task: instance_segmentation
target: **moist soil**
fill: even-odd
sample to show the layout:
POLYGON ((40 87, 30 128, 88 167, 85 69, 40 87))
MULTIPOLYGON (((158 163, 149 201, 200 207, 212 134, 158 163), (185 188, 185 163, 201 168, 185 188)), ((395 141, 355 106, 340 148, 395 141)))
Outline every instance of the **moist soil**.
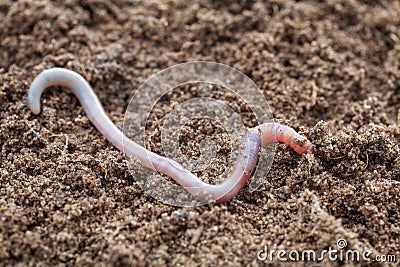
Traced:
MULTIPOLYGON (((346 239, 346 250, 371 251, 370 259, 380 255, 395 255, 400 261, 400 15, 400 3, 396 1, 292 1, 281 0, 266 2, 246 0, 222 1, 112 1, 12 1, 0 1, 0 244, 0 263, 5 266, 93 266, 199 266, 318 265, 335 266, 348 265, 365 266, 367 261, 325 260, 321 262, 280 262, 276 257, 262 261, 256 257, 262 249, 309 250, 338 249, 337 240, 346 239), (90 83, 113 122, 122 129, 126 109, 132 95, 152 74, 179 63, 198 60, 219 62, 238 69, 252 79, 266 97, 275 120, 288 125, 305 135, 315 146, 314 154, 298 155, 286 145, 278 144, 271 169, 258 189, 252 193, 247 185, 230 202, 187 208, 166 205, 150 196, 140 187, 131 173, 125 156, 105 139, 91 123, 74 95, 59 87, 46 91, 42 98, 42 114, 34 115, 28 108, 26 98, 29 84, 41 71, 53 67, 64 67, 78 72, 90 83)), ((217 142, 216 160, 212 167, 197 173, 203 181, 219 183, 218 177, 229 165, 226 160, 232 142, 220 126, 209 120, 196 119, 184 127, 179 139, 185 155, 193 158, 200 157, 199 143, 211 134, 217 142)), ((151 150, 162 153, 160 130, 167 115, 179 103, 196 96, 196 86, 178 88, 155 105, 149 120, 147 144, 151 150)), ((244 102, 217 89, 214 97, 227 103, 243 117, 249 127, 257 125, 244 102)), ((373 262, 371 266, 387 266, 386 262, 373 262)))

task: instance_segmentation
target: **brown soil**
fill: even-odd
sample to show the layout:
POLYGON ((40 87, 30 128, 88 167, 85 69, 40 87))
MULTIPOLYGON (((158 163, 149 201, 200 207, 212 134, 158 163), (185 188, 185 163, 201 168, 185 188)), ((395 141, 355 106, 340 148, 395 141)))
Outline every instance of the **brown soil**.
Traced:
MULTIPOLYGON (((372 255, 395 254, 400 261, 400 132, 398 119, 400 106, 400 3, 396 1, 294 1, 278 0, 265 3, 250 0, 220 1, 116 1, 112 4, 105 0, 83 1, 0 1, 0 146, 0 265, 133 265, 204 265, 263 265, 256 253, 266 245, 271 249, 299 250, 336 248, 336 241, 342 237, 348 241, 347 249, 373 250, 372 255), (123 154, 116 149, 92 126, 76 97, 59 88, 44 93, 42 114, 32 115, 25 102, 29 84, 40 71, 56 66, 75 70, 88 79, 113 121, 121 127, 130 96, 151 74, 175 64, 195 60, 208 60, 223 63, 238 69, 253 79, 266 96, 275 117, 301 131, 317 146, 313 155, 299 156, 284 145, 278 146, 273 165, 265 183, 253 194, 246 186, 237 197, 225 204, 186 208, 167 206, 155 200, 140 189, 129 171, 123 154)), ((184 99, 185 94, 175 94, 154 114, 165 114, 167 105, 184 99)), ((326 265, 365 265, 365 262, 326 261, 326 265)), ((220 171, 216 168, 205 174, 206 179, 220 171)), ((275 257, 273 265, 281 265, 275 257)), ((378 266, 387 264, 374 262, 378 266)))

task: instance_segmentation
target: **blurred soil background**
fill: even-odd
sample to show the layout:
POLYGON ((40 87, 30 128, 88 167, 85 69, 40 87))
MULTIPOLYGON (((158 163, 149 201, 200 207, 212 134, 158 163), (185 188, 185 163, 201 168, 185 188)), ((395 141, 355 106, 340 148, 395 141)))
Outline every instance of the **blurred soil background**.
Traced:
MULTIPOLYGON (((90 265, 103 266, 197 266, 256 266, 266 264, 257 259, 257 252, 264 248, 294 250, 337 248, 336 241, 345 238, 348 249, 361 251, 372 250, 371 256, 393 254, 400 260, 400 133, 399 126, 400 88, 400 2, 383 0, 271 1, 236 0, 210 1, 112 1, 100 0, 74 1, 18 1, 0 0, 0 264, 6 266, 90 265), (317 147, 313 155, 299 156, 285 145, 278 145, 272 168, 261 187, 251 194, 247 186, 232 200, 225 204, 186 208, 164 205, 141 190, 130 173, 124 155, 110 144, 91 124, 75 96, 60 88, 54 88, 43 95, 42 113, 37 116, 31 113, 25 100, 31 80, 42 71, 52 67, 63 67, 77 71, 89 81, 111 119, 121 128, 130 97, 150 75, 175 64, 195 60, 216 61, 236 68, 253 79, 265 95, 275 118, 305 134, 317 147)), ((195 90, 184 90, 172 95, 156 107, 155 114, 161 118, 177 103, 195 94, 195 90)), ((208 133, 196 130, 208 121, 197 121, 184 133, 200 140, 208 133)), ((220 99, 228 102, 246 117, 247 109, 235 99, 220 93, 220 99)), ((363 265, 367 262, 329 262, 326 257, 325 266, 363 265)), ((216 168, 202 173, 205 180, 218 176, 220 170, 216 168)), ((149 140, 149 146, 156 151, 158 137, 156 133, 149 140)), ((162 119, 150 125, 155 129, 162 127, 162 119)), ((222 148, 230 142, 222 137, 222 148)), ((371 266, 384 266, 388 264, 375 262, 371 266)), ((271 265, 284 265, 275 259, 271 265)), ((221 157, 230 150, 221 149, 221 157)), ((197 153, 186 149, 189 156, 197 153)), ((318 265, 312 262, 297 265, 318 265)))

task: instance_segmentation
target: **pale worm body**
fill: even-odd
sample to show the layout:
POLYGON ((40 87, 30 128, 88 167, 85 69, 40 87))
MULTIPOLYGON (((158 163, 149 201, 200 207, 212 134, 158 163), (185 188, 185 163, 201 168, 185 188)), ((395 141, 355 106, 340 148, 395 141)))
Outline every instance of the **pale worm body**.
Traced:
POLYGON ((41 73, 34 79, 29 89, 28 96, 28 103, 31 110, 34 114, 40 114, 40 98, 42 93, 47 87, 59 85, 71 89, 73 93, 77 96, 81 104, 85 110, 89 119, 102 134, 115 146, 129 155, 135 157, 145 166, 156 171, 164 174, 172 178, 192 194, 202 201, 214 200, 218 203, 227 201, 234 197, 247 182, 257 164, 259 150, 266 145, 272 142, 278 141, 287 144, 299 154, 304 154, 313 150, 312 144, 303 136, 290 127, 277 123, 268 123, 262 124, 254 128, 249 129, 243 140, 243 151, 239 155, 233 169, 228 177, 221 184, 215 185, 211 185, 202 181, 175 161, 156 154, 150 151, 126 137, 114 124, 106 114, 99 100, 89 84, 82 76, 75 72, 61 68, 52 68, 41 73))

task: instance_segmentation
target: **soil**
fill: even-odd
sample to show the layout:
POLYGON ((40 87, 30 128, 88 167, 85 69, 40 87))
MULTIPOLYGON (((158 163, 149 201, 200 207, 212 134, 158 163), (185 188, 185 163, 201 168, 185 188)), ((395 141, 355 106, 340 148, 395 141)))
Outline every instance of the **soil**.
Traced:
MULTIPOLYGON (((341 0, 311 1, 274 0, 267 3, 252 0, 216 1, 133 1, 79 0, 61 1, 0 1, 0 178, 0 265, 35 266, 59 265, 98 266, 197 266, 284 265, 275 256, 273 260, 261 261, 256 257, 261 249, 310 250, 337 249, 337 240, 346 239, 348 250, 372 251, 371 259, 378 255, 395 255, 400 259, 400 1, 341 0), (42 71, 52 67, 63 67, 77 71, 89 81, 111 119, 121 128, 130 97, 149 76, 172 65, 195 60, 215 61, 236 68, 251 78, 265 94, 275 119, 291 126, 308 137, 315 146, 315 153, 305 156, 298 155, 285 145, 278 145, 272 167, 261 187, 251 194, 247 185, 233 200, 224 204, 185 208, 166 205, 154 199, 141 189, 129 171, 125 156, 110 144, 91 124, 75 96, 60 87, 44 92, 41 115, 32 115, 26 103, 27 90, 32 79, 42 71)), ((189 156, 199 156, 197 143, 208 133, 197 129, 210 126, 210 121, 200 119, 187 127, 181 139, 189 156)), ((220 141, 217 166, 200 174, 205 181, 212 181, 225 167, 223 158, 229 151, 229 141, 218 125, 213 125, 220 141)), ((166 116, 173 105, 188 98, 193 91, 184 88, 155 107, 153 118, 166 116)), ((365 261, 330 261, 326 256, 323 262, 293 262, 286 265, 368 265, 365 261)), ((149 133, 148 143, 155 152, 159 136, 149 133)), ((240 106, 239 100, 220 93, 220 98, 240 106)), ((160 129, 162 120, 151 120, 151 129, 160 129)), ((239 112, 252 123, 246 107, 239 112)), ((374 262, 372 266, 387 266, 387 262, 374 262)))

